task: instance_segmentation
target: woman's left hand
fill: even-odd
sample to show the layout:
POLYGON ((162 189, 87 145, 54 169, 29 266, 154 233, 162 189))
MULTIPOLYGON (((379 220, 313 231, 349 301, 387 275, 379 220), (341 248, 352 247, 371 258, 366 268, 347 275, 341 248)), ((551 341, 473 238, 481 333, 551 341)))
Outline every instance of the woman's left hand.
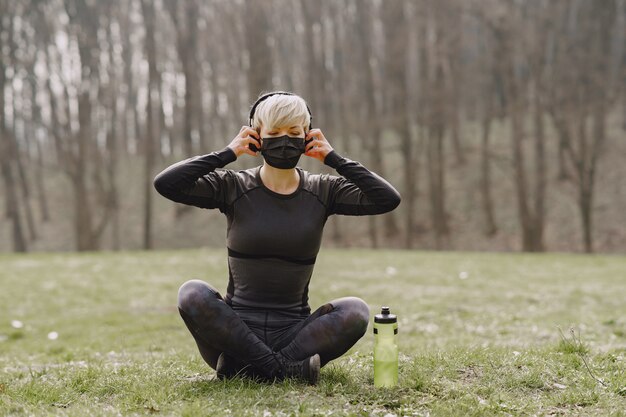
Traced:
POLYGON ((306 141, 313 139, 309 142, 308 142, 305 148, 305 155, 313 158, 317 159, 323 163, 326 157, 333 149, 320 129, 311 129, 307 134, 305 138, 306 141))

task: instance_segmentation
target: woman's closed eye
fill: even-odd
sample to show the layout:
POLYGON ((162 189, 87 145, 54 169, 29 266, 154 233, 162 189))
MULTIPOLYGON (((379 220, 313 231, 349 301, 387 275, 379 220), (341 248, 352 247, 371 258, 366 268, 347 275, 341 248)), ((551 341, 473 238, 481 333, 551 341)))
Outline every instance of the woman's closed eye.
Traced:
MULTIPOLYGON (((303 133, 299 131, 290 131, 289 134, 291 136, 299 136, 303 133)), ((269 137, 270 136, 274 136, 278 135, 278 132, 272 131, 268 132, 269 137)))

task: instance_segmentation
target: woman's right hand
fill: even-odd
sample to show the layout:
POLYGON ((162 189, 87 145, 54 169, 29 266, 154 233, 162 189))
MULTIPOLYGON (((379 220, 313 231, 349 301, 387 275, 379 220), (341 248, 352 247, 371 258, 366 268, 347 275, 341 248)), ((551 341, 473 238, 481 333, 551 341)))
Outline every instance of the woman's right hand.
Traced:
POLYGON ((252 151, 249 147, 250 144, 254 144, 258 148, 260 148, 260 137, 258 133, 253 129, 249 126, 242 126, 241 130, 235 138, 231 142, 228 146, 235 153, 237 157, 245 153, 253 156, 257 156, 258 152, 252 151))

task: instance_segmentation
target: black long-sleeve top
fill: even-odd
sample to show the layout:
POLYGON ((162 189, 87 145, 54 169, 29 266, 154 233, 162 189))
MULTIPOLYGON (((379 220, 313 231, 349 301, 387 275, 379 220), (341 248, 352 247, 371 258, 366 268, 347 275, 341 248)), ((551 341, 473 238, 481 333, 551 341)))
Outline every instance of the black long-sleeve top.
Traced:
POLYGON ((217 170, 236 160, 236 155, 229 147, 220 151, 190 158, 172 165, 157 175, 154 180, 155 189, 165 197, 176 202, 209 209, 216 208, 227 216, 227 234, 229 281, 225 299, 233 308, 246 309, 283 310, 307 314, 311 311, 308 302, 308 286, 321 243, 323 228, 328 217, 333 214, 354 215, 368 215, 386 213, 400 204, 400 196, 396 189, 385 180, 359 163, 342 157, 332 150, 323 161, 342 175, 312 174, 296 166, 300 181, 297 191, 287 195, 274 192, 264 185, 260 176, 260 167, 237 171, 228 169, 217 170))

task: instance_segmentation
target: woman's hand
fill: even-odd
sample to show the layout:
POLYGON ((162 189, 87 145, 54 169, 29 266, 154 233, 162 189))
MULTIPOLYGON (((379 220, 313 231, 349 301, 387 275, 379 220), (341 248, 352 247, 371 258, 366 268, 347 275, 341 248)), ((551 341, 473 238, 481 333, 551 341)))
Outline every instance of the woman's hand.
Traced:
POLYGON ((258 152, 255 152, 250 149, 248 145, 253 144, 260 149, 260 137, 258 133, 253 129, 249 126, 242 126, 242 127, 239 133, 231 142, 228 146, 235 153, 237 157, 245 153, 254 156, 256 156, 258 152))
POLYGON ((320 129, 312 129, 306 134, 305 140, 313 139, 309 142, 308 142, 305 148, 305 155, 313 158, 317 159, 323 163, 325 158, 333 149, 323 134, 320 129))

